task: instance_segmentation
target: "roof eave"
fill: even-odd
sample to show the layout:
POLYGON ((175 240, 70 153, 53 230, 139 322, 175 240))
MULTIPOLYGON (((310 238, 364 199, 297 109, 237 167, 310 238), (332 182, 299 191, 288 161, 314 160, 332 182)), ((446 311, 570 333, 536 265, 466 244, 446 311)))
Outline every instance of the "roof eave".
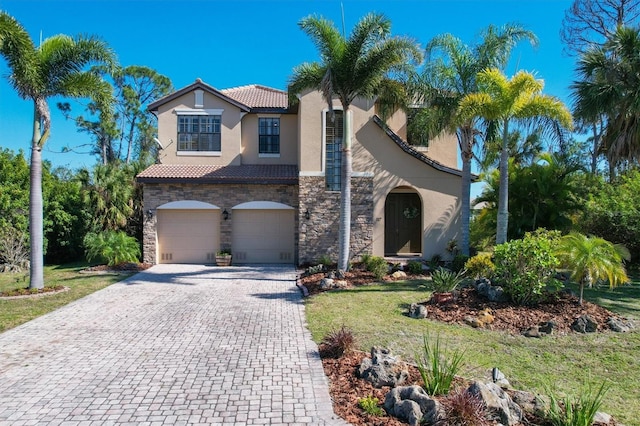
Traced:
POLYGON ((220 91, 198 79, 193 83, 149 104, 147 110, 151 112, 157 111, 159 107, 185 94, 197 89, 201 89, 215 96, 220 98, 246 112, 250 112, 251 108, 231 98, 220 91))

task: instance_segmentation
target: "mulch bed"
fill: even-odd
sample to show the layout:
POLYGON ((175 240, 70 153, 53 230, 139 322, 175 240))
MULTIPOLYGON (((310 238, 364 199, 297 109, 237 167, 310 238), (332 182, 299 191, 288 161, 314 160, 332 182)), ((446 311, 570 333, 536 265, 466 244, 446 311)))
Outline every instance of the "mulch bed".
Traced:
POLYGON ((111 273, 123 273, 140 272, 145 270, 149 268, 154 265, 147 263, 138 263, 127 262, 116 265, 97 265, 85 268, 80 272, 111 273))
POLYGON ((69 288, 61 285, 55 286, 46 286, 40 289, 29 289, 28 287, 10 290, 11 291, 0 292, 0 299, 10 299, 25 298, 36 297, 46 295, 50 295, 70 290, 69 288))

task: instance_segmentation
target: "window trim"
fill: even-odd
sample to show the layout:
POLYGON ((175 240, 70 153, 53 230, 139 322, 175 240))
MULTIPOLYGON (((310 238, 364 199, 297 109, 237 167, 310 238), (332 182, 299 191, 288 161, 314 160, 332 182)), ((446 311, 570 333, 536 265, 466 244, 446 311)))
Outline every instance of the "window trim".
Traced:
POLYGON ((280 158, 281 154, 281 128, 282 130, 281 123, 281 114, 257 114, 258 120, 258 158, 280 158), (278 153, 273 152, 265 153, 260 152, 260 119, 278 119, 278 126, 279 130, 278 137, 278 153))
MULTIPOLYGON (((179 149, 179 143, 176 144, 176 156, 205 156, 218 157, 222 155, 222 116, 225 109, 209 109, 175 108, 174 113, 178 116, 220 116, 220 151, 203 151, 183 150, 179 149)), ((176 121, 176 140, 179 140, 179 118, 176 121)))
MULTIPOLYGON (((326 177, 327 169, 326 171, 327 153, 327 134, 326 129, 327 121, 327 117, 329 110, 328 108, 323 108, 322 113, 322 157, 321 172, 325 182, 325 186, 324 188, 325 192, 340 192, 340 189, 335 190, 331 190, 327 189, 326 181, 326 177)), ((344 115, 344 111, 342 107, 334 107, 333 110, 342 112, 343 116, 343 120, 345 119, 344 115)))

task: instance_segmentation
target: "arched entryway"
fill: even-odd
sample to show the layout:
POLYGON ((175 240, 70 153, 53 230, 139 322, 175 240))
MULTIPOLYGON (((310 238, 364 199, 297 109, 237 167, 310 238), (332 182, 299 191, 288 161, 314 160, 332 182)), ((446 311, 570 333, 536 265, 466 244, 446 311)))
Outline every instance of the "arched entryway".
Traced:
POLYGON ((422 201, 418 193, 411 188, 405 187, 399 187, 390 192, 386 197, 385 206, 385 255, 412 254, 421 254, 422 250, 422 201))

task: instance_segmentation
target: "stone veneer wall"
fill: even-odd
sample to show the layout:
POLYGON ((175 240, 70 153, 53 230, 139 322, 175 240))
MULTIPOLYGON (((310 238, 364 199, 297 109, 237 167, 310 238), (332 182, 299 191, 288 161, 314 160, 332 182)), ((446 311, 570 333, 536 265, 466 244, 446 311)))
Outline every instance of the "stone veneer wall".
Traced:
MULTIPOLYGON (((298 209, 298 187, 294 185, 225 184, 227 185, 205 184, 166 184, 144 184, 144 212, 151 210, 155 213, 150 219, 144 213, 143 236, 143 262, 156 264, 156 211, 157 207, 169 202, 185 200, 193 200, 205 202, 218 206, 222 211, 227 210, 230 214, 229 220, 222 220, 220 230, 220 241, 221 247, 231 247, 231 226, 233 218, 232 207, 245 202, 256 201, 271 201, 285 204, 298 209)), ((295 231, 295 245, 294 250, 298 252, 298 235, 295 231)), ((298 222, 294 225, 298 230, 298 222)))
MULTIPOLYGON (((299 181, 299 244, 298 248, 299 264, 318 262, 320 257, 328 255, 333 261, 337 261, 340 205, 340 193, 325 191, 325 177, 306 177, 300 176, 299 181), (305 214, 308 208, 310 215, 310 219, 306 219, 305 214)), ((372 254, 373 228, 373 177, 353 177, 352 182, 352 212, 350 254, 352 259, 356 259, 363 254, 372 254)))

